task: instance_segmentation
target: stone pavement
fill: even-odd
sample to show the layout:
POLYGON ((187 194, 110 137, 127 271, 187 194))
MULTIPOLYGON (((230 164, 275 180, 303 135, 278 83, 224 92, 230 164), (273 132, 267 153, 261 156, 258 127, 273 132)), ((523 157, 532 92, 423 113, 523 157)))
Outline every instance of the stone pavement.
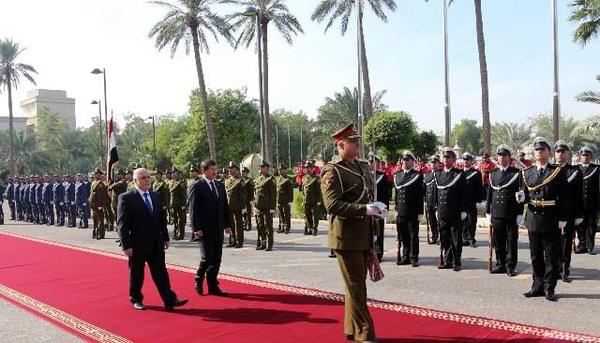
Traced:
MULTIPOLYGON (((386 276, 382 281, 375 283, 368 281, 368 297, 375 299, 512 321, 566 330, 599 335, 598 312, 600 305, 600 255, 574 255, 572 263, 572 284, 566 284, 560 281, 557 287, 558 302, 552 303, 542 298, 526 299, 521 295, 531 286, 531 270, 526 232, 520 231, 518 276, 511 278, 505 275, 490 275, 487 271, 487 231, 480 228, 477 237, 479 246, 475 248, 465 247, 463 251, 463 270, 457 273, 450 270, 438 270, 439 248, 426 243, 425 227, 421 228, 420 267, 400 266, 395 265, 396 248, 395 231, 389 224, 386 231, 385 252, 382 267, 386 276)), ((291 234, 276 234, 274 250, 270 252, 255 251, 256 229, 246 233, 246 246, 241 249, 225 248, 221 272, 322 290, 345 293, 336 261, 328 257, 326 222, 321 221, 319 236, 303 236, 303 221, 294 220, 291 234)), ((114 240, 117 236, 115 232, 108 232, 105 240, 91 240, 91 229, 60 228, 19 223, 8 221, 0 230, 43 239, 113 252, 121 252, 114 240)), ((72 337, 49 325, 39 326, 40 319, 0 300, 0 318, 12 318, 0 320, 0 341, 5 341, 2 337, 32 337, 27 341, 67 341, 72 337)), ((167 263, 196 267, 198 262, 198 244, 187 242, 191 234, 187 231, 186 240, 173 242, 167 253, 167 263)), ((190 274, 190 287, 193 287, 193 278, 190 274)))

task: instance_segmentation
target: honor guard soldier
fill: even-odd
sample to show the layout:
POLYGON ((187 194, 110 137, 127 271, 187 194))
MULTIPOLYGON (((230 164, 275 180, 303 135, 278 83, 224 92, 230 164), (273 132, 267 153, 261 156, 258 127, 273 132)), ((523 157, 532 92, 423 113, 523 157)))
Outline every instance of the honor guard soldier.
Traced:
MULTIPOLYGON (((173 224, 173 208, 171 207, 170 196, 170 190, 169 192, 169 202, 165 203, 167 204, 167 208, 168 224, 171 225, 173 224)), ((168 190, 172 181, 172 170, 168 168, 165 172, 165 182, 167 186, 168 190)))
MULTIPOLYGON (((126 192, 128 186, 125 180, 125 170, 119 169, 116 174, 116 181, 108 187, 111 195, 111 206, 114 214, 117 212, 118 199, 119 195, 120 195, 126 192)), ((162 204, 165 204, 164 200, 162 204)))
POLYGON ((571 256, 573 248, 573 243, 576 227, 580 225, 583 221, 583 195, 581 191, 583 187, 583 178, 579 167, 570 164, 571 158, 571 152, 567 143, 562 140, 557 140, 554 145, 554 155, 556 163, 563 171, 567 180, 566 201, 569 205, 567 209, 567 223, 562 233, 561 242, 561 264, 560 269, 563 282, 571 282, 570 276, 570 268, 571 256))
POLYGON ((373 235, 374 229, 371 216, 382 216, 378 207, 368 203, 373 200, 374 185, 373 174, 367 162, 356 160, 360 150, 359 136, 351 124, 332 135, 336 145, 340 158, 339 162, 327 164, 323 173, 322 192, 326 210, 331 215, 328 246, 335 251, 345 287, 344 333, 347 340, 363 341, 375 341, 376 337, 374 325, 367 306, 367 295, 366 280, 369 255, 369 251, 373 245, 373 235))
POLYGON ((127 191, 133 190, 135 188, 135 184, 133 180, 133 171, 130 169, 129 168, 126 172, 125 176, 125 180, 127 184, 127 191))
POLYGON ((230 162, 228 167, 229 171, 229 176, 225 181, 225 189, 227 196, 228 204, 232 219, 232 224, 228 247, 241 248, 243 247, 244 240, 243 215, 246 211, 246 191, 244 187, 245 182, 240 175, 239 167, 232 162, 230 162))
POLYGON ((322 200, 320 181, 319 176, 315 175, 313 171, 314 165, 309 161, 304 164, 304 175, 302 180, 304 197, 303 198, 303 205, 306 224, 304 234, 316 236, 318 231, 319 217, 320 217, 319 210, 322 200))
POLYGON ((462 240, 462 222, 467 218, 466 207, 465 180, 464 173, 460 170, 453 167, 456 160, 456 153, 449 147, 445 147, 442 152, 442 160, 443 168, 433 173, 437 190, 437 215, 441 246, 443 254, 443 261, 438 268, 441 269, 452 269, 459 272, 461 268, 462 240))
POLYGON ((21 188, 22 196, 22 201, 24 208, 24 219, 29 222, 31 222, 33 217, 31 204, 29 199, 31 178, 32 177, 28 176, 24 178, 24 183, 21 188))
POLYGON ((276 184, 273 176, 269 175, 269 169, 270 165, 265 161, 263 161, 260 166, 260 174, 254 181, 254 187, 255 191, 254 196, 254 203, 257 226, 258 233, 257 250, 262 250, 271 251, 273 246, 273 215, 276 208, 277 193, 276 184))
MULTIPOLYGON (((151 187, 153 191, 154 191, 160 195, 162 205, 163 205, 164 220, 167 221, 168 206, 170 199, 170 192, 168 184, 163 180, 163 172, 158 169, 155 172, 155 180, 151 187)), ((126 191, 126 185, 123 179, 118 181, 121 182, 123 191, 126 191)), ((115 196, 113 193, 113 204, 115 204, 115 199, 122 193, 120 193, 115 196)))
POLYGON ((278 230, 276 232, 288 234, 291 227, 291 205, 293 201, 293 186, 292 182, 287 175, 287 167, 281 163, 279 166, 279 175, 275 179, 277 187, 277 206, 279 221, 278 230))
POLYGON ((37 179, 37 183, 35 187, 35 201, 38 211, 38 219, 37 224, 47 224, 46 209, 46 203, 44 197, 44 184, 45 178, 41 174, 37 179))
POLYGON ((477 212, 477 204, 482 202, 485 198, 483 181, 481 172, 473 167, 474 160, 474 156, 468 153, 464 153, 462 156, 464 163, 463 171, 465 176, 465 185, 466 189, 465 194, 465 202, 467 217, 463 222, 463 246, 467 246, 476 247, 476 242, 477 212))
POLYGON ((490 272, 494 274, 506 273, 509 277, 516 276, 515 272, 518 259, 518 225, 523 224, 524 218, 522 214, 524 205, 517 202, 516 194, 520 189, 522 182, 520 170, 511 166, 512 153, 510 148, 506 145, 502 144, 496 149, 497 161, 497 168, 489 173, 490 182, 487 193, 486 210, 486 215, 491 225, 493 241, 496 257, 496 265, 490 272))
POLYGON ((65 200, 64 198, 66 210, 67 227, 76 227, 77 208, 75 194, 75 183, 72 175, 67 174, 65 177, 65 200))
MULTIPOLYGON (((377 188, 376 194, 377 198, 376 200, 384 204, 385 204, 388 209, 390 200, 392 183, 387 179, 386 170, 381 164, 381 160, 377 155, 373 154, 372 157, 373 168, 376 172, 375 173, 377 188)), ((380 262, 383 259, 385 231, 385 219, 375 220, 377 227, 376 237, 377 255, 380 262)))
POLYGON ((246 199, 245 197, 246 205, 246 210, 243 215, 244 231, 251 231, 252 225, 252 204, 254 200, 254 184, 253 180, 249 175, 249 169, 243 166, 242 171, 242 178, 244 182, 244 187, 246 191, 246 199))
POLYGON ((424 175, 423 180, 425 209, 424 210, 428 227, 428 230, 431 230, 431 241, 428 241, 429 244, 437 244, 439 235, 437 216, 436 217, 437 207, 436 203, 437 201, 437 186, 436 188, 434 173, 441 168, 441 163, 439 157, 436 155, 432 155, 429 159, 429 166, 432 170, 424 175))
POLYGON ((172 181, 169 188, 170 192, 171 207, 173 208, 173 215, 174 227, 173 240, 184 240, 186 220, 187 188, 187 184, 185 180, 183 180, 180 172, 177 168, 173 168, 172 173, 173 180, 172 181))
POLYGON ((82 174, 78 173, 77 176, 77 181, 75 184, 75 200, 78 210, 80 219, 78 227, 81 228, 88 228, 89 209, 88 204, 89 192, 83 176, 82 174))
POLYGON ((414 267, 418 267, 419 245, 419 216, 423 214, 424 210, 423 205, 423 178, 421 174, 414 169, 415 157, 409 152, 405 152, 402 157, 402 169, 394 174, 394 186, 396 190, 395 197, 395 203, 397 214, 396 223, 398 242, 398 252, 396 264, 401 265, 406 265, 410 264, 414 267))
POLYGON ((53 191, 52 193, 53 187, 53 180, 51 174, 46 174, 44 180, 42 191, 43 195, 43 199, 45 216, 45 222, 49 225, 54 225, 54 210, 53 191))
POLYGON ((6 188, 5 195, 6 200, 8 203, 10 214, 10 219, 14 221, 15 219, 16 221, 16 209, 15 192, 15 188, 14 179, 11 177, 8 178, 8 183, 6 188))
POLYGON ((54 176, 54 181, 52 189, 53 199, 54 206, 56 215, 56 227, 65 226, 65 188, 63 183, 63 179, 56 173, 54 176))
POLYGON ((594 249, 595 237, 597 230, 597 219, 599 199, 600 183, 600 166, 590 162, 592 158, 592 149, 586 146, 580 149, 580 163, 579 167, 583 176, 583 195, 584 221, 577 228, 577 233, 578 243, 576 251, 577 254, 588 253, 591 255, 595 255, 594 249))
POLYGON ((110 200, 107 188, 103 180, 103 172, 97 168, 94 171, 94 179, 91 184, 89 200, 90 207, 92 211, 94 225, 92 238, 99 239, 97 240, 104 239, 106 230, 105 216, 104 212, 106 207, 110 206, 110 200))
POLYGON ((16 215, 16 220, 22 221, 23 219, 23 208, 20 194, 21 194, 22 181, 22 177, 20 176, 16 176, 15 179, 14 192, 14 196, 16 215))
POLYGON ((4 195, 6 190, 2 184, 0 184, 0 225, 3 225, 4 223, 4 213, 3 209, 4 195))
MULTIPOLYGON (((193 199, 195 189, 194 184, 200 180, 200 168, 195 165, 191 165, 189 172, 189 179, 190 181, 188 185, 186 195, 187 199, 186 204, 187 208, 190 208, 190 199, 193 199)), ((195 242, 199 241, 199 238, 192 235, 189 241, 191 242, 195 242)), ((222 180, 220 180, 218 176, 217 175, 216 181, 220 181, 222 182, 222 180)))
POLYGON ((564 171, 558 165, 549 163, 551 152, 551 147, 545 139, 537 137, 533 143, 535 165, 522 171, 523 183, 522 191, 517 193, 518 201, 527 205, 527 209, 524 224, 528 231, 533 274, 533 283, 530 290, 524 294, 525 298, 545 296, 548 301, 556 301, 555 288, 559 274, 560 260, 561 233, 567 223, 568 211, 567 182, 564 171))

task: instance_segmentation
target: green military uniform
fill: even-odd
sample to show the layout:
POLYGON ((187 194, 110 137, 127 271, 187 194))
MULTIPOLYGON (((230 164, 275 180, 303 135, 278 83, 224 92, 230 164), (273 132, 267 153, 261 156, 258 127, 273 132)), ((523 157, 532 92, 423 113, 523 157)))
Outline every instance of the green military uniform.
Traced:
POLYGON ((173 209, 173 216, 174 228, 173 239, 178 240, 183 240, 185 232, 186 216, 186 208, 187 184, 185 180, 172 180, 169 188, 170 192, 170 202, 173 209))
POLYGON ((109 231, 112 231, 113 229, 115 214, 117 212, 118 198, 120 194, 126 192, 127 188, 127 184, 125 180, 120 180, 107 187, 111 195, 111 206, 108 206, 107 209, 110 209, 109 217, 111 218, 109 224, 109 231))
POLYGON ((93 238, 99 239, 103 239, 105 236, 105 232, 106 228, 104 218, 105 220, 105 211, 110 205, 110 198, 105 183, 102 181, 94 180, 91 184, 90 194, 89 201, 89 205, 92 211, 93 217, 94 228, 93 229, 93 238))
POLYGON ((277 192, 276 184, 273 176, 269 175, 265 176, 261 175, 255 179, 254 184, 255 191, 254 194, 254 203, 258 234, 257 249, 265 249, 268 251, 272 250, 273 244, 273 214, 276 208, 277 192))
POLYGON ((156 192, 160 195, 163 206, 165 221, 167 221, 167 212, 168 205, 170 201, 170 191, 169 186, 166 181, 162 180, 160 181, 155 181, 152 186, 153 190, 156 192))
POLYGON ((230 238, 230 246, 234 246, 238 248, 242 247, 244 242, 244 232, 242 216, 242 212, 246 212, 246 191, 244 187, 245 182, 240 176, 236 177, 230 176, 225 182, 225 187, 229 208, 232 218, 232 232, 230 238))
POLYGON ((135 188, 135 184, 134 181, 131 181, 127 183, 127 187, 126 191, 130 191, 134 189, 135 188))
MULTIPOLYGON (((356 160, 343 160, 325 166, 321 188, 326 209, 331 216, 328 246, 335 251, 342 276, 346 286, 345 305, 344 333, 356 341, 375 340, 375 332, 372 320, 367 307, 367 298, 366 279, 369 254, 369 250, 372 245, 373 228, 372 221, 367 215, 367 203, 372 199, 373 178, 368 163, 356 160)), ((348 139, 356 139, 357 135, 351 125, 332 136, 337 140, 348 139)))
POLYGON ((305 229, 305 234, 317 235, 319 220, 319 210, 322 200, 320 183, 320 177, 313 175, 305 174, 302 180, 304 197, 303 202, 304 213, 306 222, 305 229))
POLYGON ((254 182, 252 178, 242 176, 244 183, 244 187, 246 195, 245 199, 246 203, 246 211, 243 215, 243 226, 245 231, 251 231, 252 225, 252 204, 254 200, 254 182))
MULTIPOLYGON (((277 189, 277 205, 279 221, 279 227, 277 232, 289 233, 291 226, 291 204, 293 201, 293 185, 290 179, 285 175, 280 174, 275 178, 277 189)), ((283 167, 284 170, 286 168, 284 166, 280 166, 280 170, 283 167)))

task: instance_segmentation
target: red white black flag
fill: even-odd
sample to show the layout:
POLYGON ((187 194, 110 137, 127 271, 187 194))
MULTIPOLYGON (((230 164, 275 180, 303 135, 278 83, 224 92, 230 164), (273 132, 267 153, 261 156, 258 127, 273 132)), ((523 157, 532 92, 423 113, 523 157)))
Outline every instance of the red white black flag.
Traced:
POLYGON ((108 143, 107 166, 107 178, 109 182, 112 177, 112 168, 113 164, 120 160, 119 159, 117 151, 116 140, 113 125, 113 116, 111 112, 111 117, 108 126, 108 143))

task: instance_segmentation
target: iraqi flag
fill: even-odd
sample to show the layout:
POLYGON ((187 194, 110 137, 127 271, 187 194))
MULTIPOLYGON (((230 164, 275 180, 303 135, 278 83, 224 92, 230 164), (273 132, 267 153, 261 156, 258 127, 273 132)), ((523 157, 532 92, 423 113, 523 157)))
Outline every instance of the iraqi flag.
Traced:
POLYGON ((108 140, 107 163, 107 180, 109 183, 112 178, 112 167, 119 159, 117 151, 116 140, 113 124, 113 117, 111 112, 111 117, 108 126, 108 140))

